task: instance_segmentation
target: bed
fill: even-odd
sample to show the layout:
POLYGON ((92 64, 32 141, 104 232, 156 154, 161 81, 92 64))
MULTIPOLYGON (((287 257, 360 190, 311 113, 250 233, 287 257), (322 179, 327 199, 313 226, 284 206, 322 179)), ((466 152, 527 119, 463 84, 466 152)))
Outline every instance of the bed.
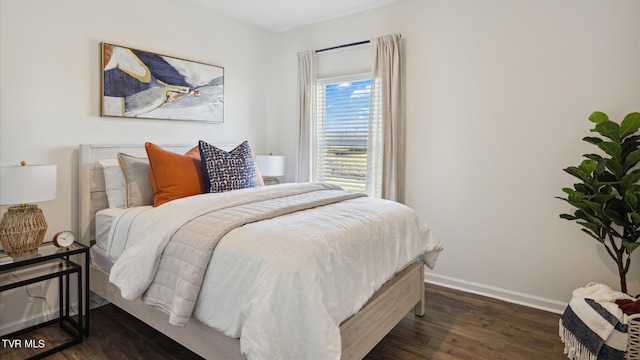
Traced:
MULTIPOLYGON (((357 305, 358 310, 339 323, 339 342, 338 357, 344 359, 362 359, 412 308, 418 317, 425 313, 424 284, 424 257, 414 259, 393 274, 391 278, 380 286, 375 285, 375 290, 362 306, 357 305)), ((123 297, 124 289, 113 284, 110 279, 118 269, 111 274, 108 266, 92 259, 90 271, 90 290, 124 310, 203 357, 209 359, 245 359, 241 346, 241 341, 235 337, 225 335, 229 330, 218 331, 192 316, 179 326, 173 325, 180 317, 163 307, 151 306, 148 298, 129 295, 123 297)), ((119 152, 137 156, 146 156, 144 145, 81 145, 79 157, 79 233, 80 242, 87 245, 94 245, 96 240, 96 213, 103 214, 109 206, 105 189, 103 167, 98 161, 116 157, 119 152)), ((427 261, 432 266, 442 248, 438 241, 431 239, 427 261)), ((165 145, 164 149, 182 154, 191 149, 194 145, 165 145)), ((203 305, 196 304, 194 312, 207 313, 207 308, 203 305)), ((304 314, 299 313, 295 316, 314 318, 315 310, 304 314)), ((265 223, 271 220, 250 223, 242 228, 250 229, 254 224, 265 223)), ((274 189, 259 189, 257 193, 278 192, 274 189)), ((230 232, 220 242, 229 243, 230 232)), ((219 145, 224 149, 231 149, 235 145, 219 145)), ((281 186, 299 189, 296 184, 281 186)), ((302 211, 297 211, 293 214, 287 214, 281 217, 294 216, 302 211)), ((98 233, 105 233, 98 222, 98 233)), ((313 324, 304 324, 305 328, 313 328, 313 324)), ((181 201, 174 201, 167 204, 173 206, 181 201)), ((358 202, 358 198, 344 201, 358 202)), ((318 354, 318 358, 325 358, 323 354, 318 354)), ((284 342, 294 342, 298 340, 292 339, 284 342)), ((276 359, 278 355, 268 356, 276 359)), ((257 359, 261 355, 252 355, 257 359)))

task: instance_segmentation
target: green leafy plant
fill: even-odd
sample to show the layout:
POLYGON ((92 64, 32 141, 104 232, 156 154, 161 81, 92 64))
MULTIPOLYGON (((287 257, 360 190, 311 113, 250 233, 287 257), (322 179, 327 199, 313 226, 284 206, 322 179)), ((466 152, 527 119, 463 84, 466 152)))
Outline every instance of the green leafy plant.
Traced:
POLYGON ((576 222, 583 227, 580 229, 605 246, 608 255, 616 262, 619 272, 621 291, 627 293, 626 276, 629 270, 632 252, 640 246, 640 169, 637 165, 640 161, 640 135, 636 134, 640 126, 640 112, 634 112, 627 115, 620 124, 610 120, 607 115, 601 112, 594 112, 588 119, 597 125, 589 131, 599 133, 602 137, 585 137, 583 140, 596 146, 607 155, 603 156, 596 154, 584 154, 585 160, 578 166, 566 167, 564 171, 580 180, 573 188, 563 188, 562 191, 567 194, 566 198, 558 197, 576 208, 573 214, 560 214, 561 218, 576 222))

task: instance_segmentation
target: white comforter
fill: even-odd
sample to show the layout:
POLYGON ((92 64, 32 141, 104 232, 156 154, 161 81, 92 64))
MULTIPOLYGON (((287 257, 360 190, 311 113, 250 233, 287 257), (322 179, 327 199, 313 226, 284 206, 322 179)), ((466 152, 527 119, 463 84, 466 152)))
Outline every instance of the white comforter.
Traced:
MULTIPOLYGON (((399 203, 369 198, 358 198, 241 226, 228 233, 218 244, 211 258, 194 312, 194 317, 232 337, 240 338, 241 350, 250 359, 339 359, 341 348, 339 324, 360 309, 372 294, 396 273, 417 258, 421 258, 429 267, 433 267, 442 246, 433 238, 429 229, 414 211, 399 203)), ((110 280, 121 288, 124 298, 133 299, 142 296, 154 278, 162 251, 178 228, 200 214, 249 201, 270 198, 274 192, 302 192, 309 186, 325 186, 317 184, 286 184, 217 194, 208 194, 172 201, 152 210, 141 213, 127 228, 129 235, 126 248, 112 269, 110 280)))

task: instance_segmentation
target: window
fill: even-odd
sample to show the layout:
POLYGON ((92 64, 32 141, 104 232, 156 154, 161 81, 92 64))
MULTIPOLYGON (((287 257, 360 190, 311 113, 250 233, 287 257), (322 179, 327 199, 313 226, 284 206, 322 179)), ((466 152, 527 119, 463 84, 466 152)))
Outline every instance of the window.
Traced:
POLYGON ((338 185, 349 191, 358 192, 366 192, 367 182, 367 162, 371 93, 371 75, 354 76, 325 79, 318 79, 316 93, 315 135, 312 147, 313 157, 312 177, 314 181, 326 182, 338 185))

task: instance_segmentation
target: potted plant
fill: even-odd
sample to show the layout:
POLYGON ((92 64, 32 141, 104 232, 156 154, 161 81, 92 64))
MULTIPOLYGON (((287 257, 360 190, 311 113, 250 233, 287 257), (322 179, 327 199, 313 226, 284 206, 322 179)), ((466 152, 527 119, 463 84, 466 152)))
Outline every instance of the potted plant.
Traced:
POLYGON ((607 155, 585 154, 585 160, 578 166, 566 167, 564 171, 580 180, 571 188, 563 188, 566 198, 558 197, 575 207, 573 214, 560 214, 561 218, 576 222, 583 227, 580 229, 602 244, 608 254, 617 264, 622 292, 628 293, 626 278, 630 265, 632 252, 640 246, 640 166, 640 134, 636 134, 640 126, 640 112, 634 112, 627 115, 620 124, 610 120, 607 115, 601 112, 594 112, 588 119, 597 125, 589 131, 599 133, 602 137, 585 137, 583 140, 597 147, 607 155))

